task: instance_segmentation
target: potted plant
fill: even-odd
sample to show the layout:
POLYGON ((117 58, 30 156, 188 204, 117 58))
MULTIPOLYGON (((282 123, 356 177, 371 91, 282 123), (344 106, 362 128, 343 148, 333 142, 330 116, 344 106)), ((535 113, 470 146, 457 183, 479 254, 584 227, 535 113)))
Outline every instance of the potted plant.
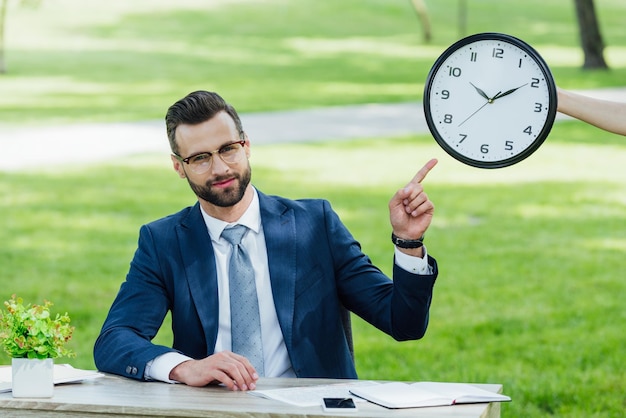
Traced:
POLYGON ((65 346, 72 336, 74 329, 70 324, 70 319, 68 314, 52 316, 49 310, 53 303, 45 300, 43 305, 29 304, 25 305, 22 298, 13 295, 11 299, 4 302, 5 310, 0 310, 0 338, 2 346, 12 359, 12 391, 14 397, 52 397, 54 385, 53 377, 54 358, 66 356, 72 358, 75 354, 65 346))

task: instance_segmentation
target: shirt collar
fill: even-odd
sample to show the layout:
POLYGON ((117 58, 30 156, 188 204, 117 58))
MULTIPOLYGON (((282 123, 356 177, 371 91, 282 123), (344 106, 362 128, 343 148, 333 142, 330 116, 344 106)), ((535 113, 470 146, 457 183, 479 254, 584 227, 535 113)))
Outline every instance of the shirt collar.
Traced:
POLYGON ((212 241, 217 242, 219 241, 221 234, 226 227, 239 224, 247 227, 255 233, 259 233, 261 226, 260 207, 258 194, 255 188, 253 186, 253 198, 249 206, 241 217, 237 221, 230 223, 225 222, 209 215, 200 207, 203 218, 212 241))

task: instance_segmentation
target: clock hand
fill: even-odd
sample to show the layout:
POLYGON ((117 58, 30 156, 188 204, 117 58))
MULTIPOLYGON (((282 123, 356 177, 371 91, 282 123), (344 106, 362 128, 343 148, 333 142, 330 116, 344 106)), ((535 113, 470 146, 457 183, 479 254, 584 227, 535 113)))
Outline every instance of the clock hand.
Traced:
POLYGON ((510 94, 514 92, 520 88, 523 87, 529 83, 526 83, 516 88, 511 89, 501 94, 499 93, 495 95, 492 99, 492 101, 510 94))
POLYGON ((502 92, 498 92, 494 97, 495 98, 490 98, 486 97, 487 101, 480 107, 470 115, 463 121, 457 126, 459 127, 472 117, 488 104, 491 104, 498 96, 502 92))
POLYGON ((480 107, 470 115, 463 121, 457 126, 459 127, 462 125, 473 116, 477 113, 488 104, 492 103, 489 101, 487 101, 480 107))
POLYGON ((481 89, 477 87, 472 83, 470 81, 470 83, 476 90, 481 96, 488 100, 490 100, 490 99, 485 92, 481 89))

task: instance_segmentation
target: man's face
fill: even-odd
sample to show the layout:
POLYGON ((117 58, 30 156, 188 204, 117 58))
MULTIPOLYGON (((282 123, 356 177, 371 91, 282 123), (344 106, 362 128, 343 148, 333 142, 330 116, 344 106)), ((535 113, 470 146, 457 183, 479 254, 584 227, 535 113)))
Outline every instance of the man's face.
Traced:
POLYGON ((226 112, 221 112, 209 120, 196 125, 180 125, 176 130, 176 138, 179 148, 180 156, 184 158, 210 152, 210 164, 208 171, 200 173, 194 172, 193 157, 191 165, 172 157, 174 167, 181 177, 186 178, 191 188, 198 197, 212 205, 224 208, 233 206, 242 200, 251 179, 251 170, 248 159, 249 155, 249 144, 246 139, 246 143, 242 148, 238 143, 234 162, 226 163, 218 154, 217 150, 227 145, 240 140, 240 135, 231 117, 226 112))

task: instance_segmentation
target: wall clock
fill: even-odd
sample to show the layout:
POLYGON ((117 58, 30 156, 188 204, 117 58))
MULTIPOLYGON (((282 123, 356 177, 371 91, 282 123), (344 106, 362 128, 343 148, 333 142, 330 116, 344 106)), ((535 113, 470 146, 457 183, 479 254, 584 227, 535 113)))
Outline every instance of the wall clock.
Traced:
POLYGON ((549 134, 556 116, 557 98, 555 82, 545 61, 530 45, 515 37, 500 33, 479 33, 462 39, 447 48, 435 62, 427 77, 424 93, 424 112, 429 129, 440 146, 455 159, 471 166, 482 168, 501 168, 520 162, 537 150, 549 134))

